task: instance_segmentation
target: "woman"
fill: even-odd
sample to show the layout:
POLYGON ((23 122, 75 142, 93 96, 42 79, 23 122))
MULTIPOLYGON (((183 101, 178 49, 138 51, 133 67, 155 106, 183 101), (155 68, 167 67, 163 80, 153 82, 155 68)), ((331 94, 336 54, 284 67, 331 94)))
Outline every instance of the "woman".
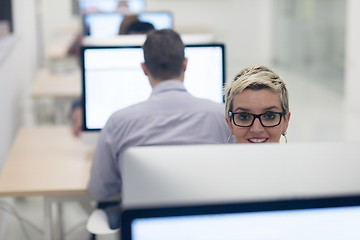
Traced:
POLYGON ((236 143, 278 143, 283 135, 286 141, 286 132, 290 117, 288 98, 288 93, 285 84, 277 74, 267 67, 263 66, 252 66, 243 69, 240 73, 235 76, 234 80, 227 84, 224 90, 225 97, 226 121, 232 133, 236 139, 236 143))

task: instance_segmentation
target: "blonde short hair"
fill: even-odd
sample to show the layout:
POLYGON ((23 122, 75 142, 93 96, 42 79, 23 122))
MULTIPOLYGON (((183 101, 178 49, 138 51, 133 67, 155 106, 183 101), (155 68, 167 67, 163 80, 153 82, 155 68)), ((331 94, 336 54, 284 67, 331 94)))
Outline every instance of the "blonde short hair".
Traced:
POLYGON ((230 110, 231 112, 233 105, 233 99, 235 95, 241 92, 246 89, 258 90, 263 89, 270 89, 275 92, 279 94, 283 112, 285 113, 289 112, 289 108, 288 93, 285 83, 283 81, 276 73, 266 66, 259 65, 257 66, 250 66, 243 69, 236 75, 232 81, 228 82, 224 89, 225 101, 225 114, 227 117, 230 110))

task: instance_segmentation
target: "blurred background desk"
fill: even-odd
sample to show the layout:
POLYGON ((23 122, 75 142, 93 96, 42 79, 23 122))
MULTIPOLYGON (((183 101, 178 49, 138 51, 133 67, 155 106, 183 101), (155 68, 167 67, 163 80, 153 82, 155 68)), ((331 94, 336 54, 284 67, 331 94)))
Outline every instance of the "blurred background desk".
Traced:
POLYGON ((59 238, 62 239, 62 214, 61 201, 81 201, 88 212, 92 210, 89 202, 90 198, 87 191, 87 183, 89 176, 91 164, 92 150, 93 148, 82 143, 80 139, 74 138, 71 133, 69 126, 56 126, 46 127, 39 127, 23 128, 19 130, 7 159, 0 173, 0 197, 15 197, 34 196, 36 195, 44 197, 44 219, 45 239, 51 239, 54 235, 53 229, 54 225, 54 217, 57 217, 56 233, 59 238))
POLYGON ((79 69, 75 69, 67 72, 56 73, 44 68, 39 70, 36 74, 30 89, 30 96, 34 101, 36 120, 39 123, 49 123, 53 122, 58 123, 67 123, 68 115, 72 102, 80 97, 81 93, 81 74, 79 69))
POLYGON ((62 98, 72 98, 74 99, 80 97, 81 91, 81 76, 79 70, 73 70, 69 72, 59 73, 54 73, 47 69, 40 69, 37 73, 34 80, 30 90, 30 93, 33 98, 45 97, 62 98))

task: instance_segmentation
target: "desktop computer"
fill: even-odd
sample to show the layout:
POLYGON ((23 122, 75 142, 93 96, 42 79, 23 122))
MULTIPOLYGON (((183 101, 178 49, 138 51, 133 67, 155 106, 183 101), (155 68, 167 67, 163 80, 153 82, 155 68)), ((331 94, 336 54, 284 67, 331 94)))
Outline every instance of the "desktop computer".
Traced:
MULTIPOLYGON (((95 13, 85 13, 82 18, 83 22, 83 32, 84 36, 88 36, 98 38, 104 38, 113 37, 119 35, 120 30, 120 26, 122 22, 126 16, 126 14, 119 12, 97 12, 95 13)), ((151 23, 155 29, 173 29, 173 16, 171 12, 166 11, 156 12, 149 12, 142 12, 137 14, 139 21, 151 23)))
MULTIPOLYGON (((81 51, 82 63, 82 92, 83 114, 83 130, 82 137, 86 143, 95 143, 99 132, 105 124, 110 115, 115 111, 146 100, 150 95, 151 91, 151 87, 141 68, 141 64, 144 60, 142 46, 83 46, 81 51)), ((223 103, 223 89, 225 81, 225 48, 223 44, 199 44, 195 45, 186 45, 185 50, 185 55, 189 59, 185 74, 184 85, 191 94, 197 97, 211 100, 216 102, 223 103)))
POLYGON ((319 143, 265 144, 240 144, 132 147, 125 151, 121 164, 123 209, 121 231, 123 240, 142 240, 155 239, 159 240, 242 239, 261 240, 265 239, 284 240, 321 240, 360 239, 360 176, 358 172, 360 168, 360 151, 358 142, 325 142, 319 143))
POLYGON ((297 199, 247 202, 207 205, 198 205, 181 207, 154 208, 130 210, 125 210, 122 215, 121 223, 121 240, 127 240, 195 240, 204 239, 208 240, 231 239, 262 240, 266 239, 275 240, 339 240, 343 239, 352 240, 360 239, 360 230, 358 226, 360 221, 360 195, 354 196, 344 196, 320 198, 297 199))

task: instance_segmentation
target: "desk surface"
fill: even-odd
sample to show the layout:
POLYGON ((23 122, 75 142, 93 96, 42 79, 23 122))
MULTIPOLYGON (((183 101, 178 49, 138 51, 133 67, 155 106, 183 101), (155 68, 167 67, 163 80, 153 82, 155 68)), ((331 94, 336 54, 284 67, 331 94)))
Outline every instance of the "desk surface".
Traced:
POLYGON ((0 196, 18 196, 41 195, 45 196, 52 195, 68 195, 87 194, 86 186, 89 177, 93 147, 87 146, 78 139, 74 138, 71 133, 69 126, 50 126, 48 127, 33 127, 20 129, 15 139, 7 159, 0 173, 0 196))
POLYGON ((46 69, 40 69, 36 74, 35 78, 30 89, 30 93, 33 98, 43 97, 66 98, 76 98, 80 97, 81 93, 81 77, 80 70, 75 70, 71 72, 67 73, 53 73, 46 69))
POLYGON ((64 33, 60 33, 56 36, 56 40, 51 41, 46 47, 45 50, 45 57, 49 59, 59 59, 66 58, 68 54, 68 51, 72 45, 77 34, 75 30, 72 30, 68 29, 66 34, 64 33))

